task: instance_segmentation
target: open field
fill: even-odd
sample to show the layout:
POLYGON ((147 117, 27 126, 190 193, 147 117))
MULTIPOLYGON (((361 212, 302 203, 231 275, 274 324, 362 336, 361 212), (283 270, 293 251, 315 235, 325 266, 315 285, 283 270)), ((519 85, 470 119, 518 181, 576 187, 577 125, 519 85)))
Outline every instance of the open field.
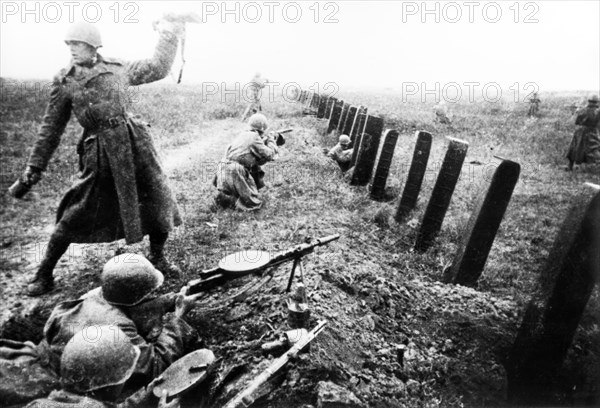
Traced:
MULTIPOLYGON (((577 190, 586 181, 600 184, 600 167, 590 167, 574 172, 564 172, 564 156, 575 126, 567 105, 580 101, 582 94, 542 94, 541 118, 526 118, 527 105, 511 102, 450 105, 454 119, 451 126, 433 123, 432 103, 406 102, 392 93, 340 93, 346 101, 367 106, 370 113, 384 116, 387 128, 398 128, 400 135, 387 186, 398 198, 412 158, 415 129, 433 133, 433 146, 417 209, 402 225, 391 219, 398 201, 383 203, 370 200, 366 188, 350 187, 336 166, 323 155, 322 148, 335 145, 335 137, 324 135, 325 122, 301 115, 301 106, 278 100, 262 104, 273 128, 294 127, 276 162, 266 164, 266 207, 256 214, 208 210, 214 192, 211 174, 230 141, 243 126, 238 118, 245 104, 212 100, 204 102, 197 87, 162 85, 140 88, 131 110, 151 123, 156 143, 186 223, 172 235, 167 247, 173 261, 182 267, 187 281, 198 271, 212 267, 226 254, 243 249, 279 250, 316 237, 339 233, 342 239, 318 250, 305 263, 313 319, 326 318, 329 324, 307 354, 293 364, 278 387, 256 405, 298 407, 316 403, 316 383, 326 378, 352 391, 368 406, 411 406, 444 407, 506 405, 506 378, 502 364, 561 223, 577 190), (440 283, 442 271, 452 260, 463 230, 485 178, 491 175, 494 154, 520 162, 522 172, 477 290, 440 283), (432 249, 423 254, 411 251, 418 226, 446 150, 445 135, 469 141, 469 151, 441 233, 432 249), (408 344, 404 368, 396 362, 395 345, 408 344)), ((17 201, 4 194, 1 198, 2 227, 0 301, 5 307, 2 316, 17 315, 37 301, 24 296, 25 277, 34 271, 49 236, 59 200, 77 175, 76 145, 81 127, 72 119, 42 181, 29 201, 17 201)), ((286 329, 285 295, 286 273, 282 269, 261 291, 228 308, 218 308, 220 299, 236 291, 228 287, 206 298, 192 317, 207 347, 229 364, 250 369, 264 359, 255 343, 270 338, 274 329, 286 329)), ((584 315, 555 391, 557 405, 600 405, 600 298, 596 288, 584 315)), ((19 92, 2 94, 0 104, 1 187, 4 191, 22 172, 46 103, 31 82, 19 92)), ((98 285, 101 267, 124 243, 73 246, 57 269, 58 289, 38 304, 42 315, 55 302, 73 298, 98 285)), ((141 254, 147 247, 147 242, 124 248, 141 254)), ((165 283, 164 291, 177 290, 184 281, 165 283)))

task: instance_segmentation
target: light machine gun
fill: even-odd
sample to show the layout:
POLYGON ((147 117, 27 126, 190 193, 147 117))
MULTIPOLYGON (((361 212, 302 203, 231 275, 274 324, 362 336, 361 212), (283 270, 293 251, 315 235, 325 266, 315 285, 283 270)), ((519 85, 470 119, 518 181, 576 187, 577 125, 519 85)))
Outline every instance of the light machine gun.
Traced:
POLYGON ((189 289, 187 294, 193 294, 209 290, 226 282, 249 275, 263 276, 264 272, 271 268, 286 262, 293 261, 287 288, 288 293, 295 275, 295 269, 299 266, 302 271, 301 258, 313 252, 316 247, 325 245, 335 240, 339 239, 340 235, 336 234, 321 238, 315 239, 308 243, 300 244, 286 250, 272 254, 270 252, 251 250, 242 251, 231 254, 221 259, 218 266, 214 268, 202 271, 199 278, 193 280, 188 283, 189 289))
MULTIPOLYGON (((199 278, 189 281, 187 294, 190 295, 202 292, 207 292, 230 281, 251 275, 264 278, 261 281, 265 282, 273 276, 268 270, 287 262, 293 261, 286 291, 290 291, 296 268, 300 268, 301 276, 303 276, 303 270, 301 259, 305 256, 313 252, 316 247, 322 246, 339 239, 340 235, 336 234, 312 240, 273 254, 265 251, 247 250, 234 253, 222 258, 217 267, 200 272, 199 278)), ((129 307, 130 313, 139 333, 144 337, 153 339, 159 335, 162 328, 161 321, 163 315, 174 310, 177 293, 167 293, 147 300, 137 305, 129 307)), ((235 299, 241 294, 237 294, 231 298, 235 299)), ((250 283, 250 285, 260 286, 261 282, 257 285, 250 283)))

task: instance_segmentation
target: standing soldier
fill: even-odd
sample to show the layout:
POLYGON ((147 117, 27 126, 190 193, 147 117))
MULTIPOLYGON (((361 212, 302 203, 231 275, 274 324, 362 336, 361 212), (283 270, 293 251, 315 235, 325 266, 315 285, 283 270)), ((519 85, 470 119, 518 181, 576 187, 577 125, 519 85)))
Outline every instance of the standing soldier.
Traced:
POLYGON ((534 92, 530 100, 530 105, 529 109, 528 114, 529 117, 536 116, 538 115, 539 109, 539 105, 541 101, 538 97, 538 96, 537 92, 534 92))
POLYGON ((265 87, 268 80, 261 78, 261 74, 257 72, 252 79, 249 85, 249 104, 244 112, 242 117, 242 121, 245 121, 248 117, 250 115, 258 112, 262 112, 262 107, 260 101, 262 90, 265 87))
POLYGON ((59 142, 72 112, 84 129, 77 150, 80 160, 80 177, 63 197, 57 211, 57 222, 39 269, 28 286, 29 296, 37 296, 54 289, 53 269, 71 243, 86 243, 109 242, 124 238, 128 244, 141 241, 147 233, 150 237, 150 260, 160 270, 168 274, 179 274, 179 269, 165 259, 163 250, 169 231, 182 223, 179 212, 146 125, 126 113, 127 102, 126 87, 153 82, 164 78, 169 72, 176 54, 179 34, 183 31, 184 23, 162 19, 153 26, 160 36, 152 59, 124 62, 106 58, 96 52, 102 45, 99 30, 93 24, 79 23, 70 26, 65 39, 72 56, 72 63, 54 78, 51 89, 50 98, 37 139, 22 178, 26 184, 32 185, 38 182, 59 142))
POLYGON ((588 99, 587 107, 577 112, 575 122, 577 128, 574 133, 567 155, 569 162, 567 169, 569 171, 573 169, 574 164, 587 163, 600 163, 600 129, 599 131, 600 122, 599 99, 597 95, 591 95, 588 99))
POLYGON ((223 159, 219 163, 213 184, 219 190, 214 199, 215 205, 225 208, 234 208, 245 211, 254 211, 260 209, 262 205, 258 190, 264 186, 263 178, 264 172, 260 167, 267 162, 273 160, 277 152, 276 133, 264 134, 268 126, 266 117, 261 114, 253 114, 248 121, 250 129, 245 131, 237 137, 228 148, 223 159))

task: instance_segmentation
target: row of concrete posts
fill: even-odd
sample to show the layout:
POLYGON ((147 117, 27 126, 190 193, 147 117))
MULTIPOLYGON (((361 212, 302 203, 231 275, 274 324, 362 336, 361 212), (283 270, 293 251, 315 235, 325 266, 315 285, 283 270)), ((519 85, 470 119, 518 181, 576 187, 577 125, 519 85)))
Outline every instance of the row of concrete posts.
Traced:
MULTIPOLYGON (((537 287, 526 309, 520 328, 505 365, 508 381, 508 399, 512 404, 545 405, 552 403, 552 390, 556 389, 558 376, 586 306, 600 275, 600 186, 586 182, 573 200, 570 210, 564 221, 540 275, 537 287)), ((442 275, 445 282, 475 287, 482 273, 494 240, 520 174, 520 164, 496 156, 498 162, 494 172, 478 195, 477 202, 464 231, 462 241, 451 265, 442 275)), ((327 131, 348 134, 354 145, 352 185, 367 185, 371 179, 384 127, 382 118, 368 115, 366 107, 350 105, 341 100, 302 90, 297 101, 316 111, 316 117, 329 120, 327 131)), ((469 143, 453 138, 447 138, 449 143, 441 168, 420 224, 414 248, 421 253, 429 248, 439 232, 461 171, 469 143)), ((415 207, 427 166, 432 140, 431 134, 420 131, 417 135, 412 161, 395 215, 395 220, 402 223, 415 207)), ((370 188, 370 194, 373 199, 381 199, 384 195, 385 186, 398 136, 397 130, 387 130, 384 135, 379 161, 370 188)))
MULTIPOLYGON (((308 111, 316 112, 316 118, 329 119, 327 133, 346 134, 351 138, 354 148, 352 162, 354 168, 350 184, 360 186, 370 184, 370 197, 376 200, 385 199, 385 188, 399 134, 397 130, 384 131, 384 122, 382 118, 368 114, 365 106, 354 106, 332 97, 322 96, 314 92, 302 91, 299 95, 298 102, 305 104, 308 111)), ((452 267, 445 271, 444 281, 475 287, 482 273, 495 237, 519 177, 520 164, 498 157, 499 162, 491 179, 479 196, 479 200, 468 224, 465 239, 458 252, 452 267)), ((424 252, 431 247, 439 233, 461 172, 468 148, 468 142, 448 137, 448 147, 429 201, 421 220, 414 247, 418 252, 424 252)), ((432 143, 432 134, 420 130, 416 136, 416 142, 412 160, 403 191, 398 203, 394 217, 397 222, 403 222, 416 206, 427 166, 432 143)))

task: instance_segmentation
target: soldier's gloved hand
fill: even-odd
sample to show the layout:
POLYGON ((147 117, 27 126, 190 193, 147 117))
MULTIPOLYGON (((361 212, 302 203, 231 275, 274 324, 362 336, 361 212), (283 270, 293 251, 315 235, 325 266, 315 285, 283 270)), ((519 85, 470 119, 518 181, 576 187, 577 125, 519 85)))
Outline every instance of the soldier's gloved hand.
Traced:
POLYGON ((23 174, 23 180, 31 186, 35 185, 36 184, 40 181, 42 177, 42 170, 34 166, 27 166, 27 167, 23 174))
POLYGON ((202 296, 202 292, 194 295, 187 295, 187 291, 189 290, 189 286, 184 286, 180 291, 177 296, 175 303, 175 316, 179 318, 183 318, 188 312, 192 310, 195 305, 196 301, 202 296))
POLYGON ((153 29, 159 33, 170 33, 175 35, 180 38, 184 32, 185 28, 185 23, 177 21, 169 21, 164 18, 153 22, 153 29))
POLYGON ((269 131, 266 135, 265 144, 268 145, 275 145, 276 147, 276 142, 278 134, 274 131, 269 131))

